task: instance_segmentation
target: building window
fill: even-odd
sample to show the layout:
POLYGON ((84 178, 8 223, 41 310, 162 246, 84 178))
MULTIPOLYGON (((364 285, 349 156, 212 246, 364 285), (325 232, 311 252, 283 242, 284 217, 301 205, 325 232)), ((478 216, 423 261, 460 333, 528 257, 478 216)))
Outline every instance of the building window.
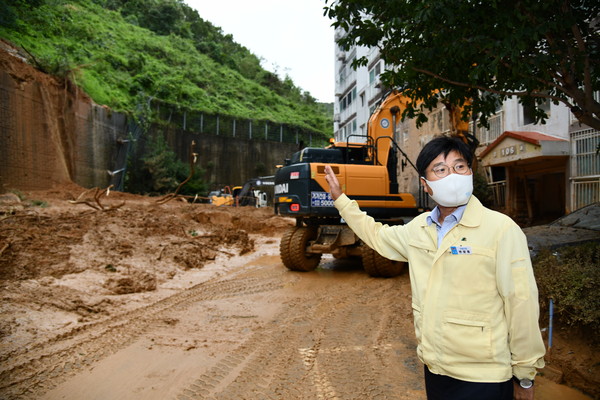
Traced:
POLYGON ((342 139, 345 140, 351 135, 353 135, 357 134, 357 120, 353 119, 343 126, 340 130, 342 134, 342 139))
POLYGON ((340 100, 340 105, 341 111, 343 111, 350 106, 355 99, 357 95, 357 90, 355 86, 353 89, 340 100))
POLYGON ((532 105, 527 104, 523 104, 523 124, 526 125, 531 124, 535 122, 534 111, 534 106, 532 105))
POLYGON ((374 67, 370 70, 369 71, 369 83, 370 85, 374 85, 379 79, 378 80, 380 73, 381 75, 381 63, 377 62, 374 67))
MULTIPOLYGON (((531 103, 523 103, 523 124, 526 125, 533 124, 535 121, 535 105, 532 101, 531 103)), ((546 99, 543 103, 539 105, 539 108, 546 112, 547 115, 550 116, 550 110, 551 108, 550 101, 546 99)))
POLYGON ((372 105, 374 106, 369 107, 369 116, 372 116, 374 112, 376 109, 376 105, 372 105))
POLYGON ((346 66, 344 65, 343 64, 339 70, 339 74, 338 78, 339 82, 339 85, 342 86, 345 84, 346 78, 346 66))

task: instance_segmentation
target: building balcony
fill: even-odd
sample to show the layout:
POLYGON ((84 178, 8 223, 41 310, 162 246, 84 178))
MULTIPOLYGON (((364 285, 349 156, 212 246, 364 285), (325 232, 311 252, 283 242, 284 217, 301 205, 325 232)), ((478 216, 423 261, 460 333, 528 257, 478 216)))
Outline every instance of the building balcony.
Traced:
MULTIPOLYGON (((488 118, 489 128, 481 127, 477 127, 476 132, 476 136, 480 143, 480 145, 488 145, 495 141, 499 137, 501 136, 504 131, 504 118, 503 120, 504 112, 500 111, 492 116, 488 118)), ((473 123, 471 122, 468 130, 472 133, 474 129, 473 123)))

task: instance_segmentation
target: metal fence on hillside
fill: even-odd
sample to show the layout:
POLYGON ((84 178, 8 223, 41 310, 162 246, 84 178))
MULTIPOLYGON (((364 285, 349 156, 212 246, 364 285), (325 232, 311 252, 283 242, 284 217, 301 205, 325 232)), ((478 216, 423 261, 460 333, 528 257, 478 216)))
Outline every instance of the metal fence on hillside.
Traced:
POLYGON ((186 131, 246 139, 263 140, 290 143, 303 144, 307 146, 317 145, 321 135, 295 126, 262 120, 241 119, 225 115, 213 114, 200 111, 179 111, 168 105, 152 102, 152 109, 159 119, 186 131))
POLYGON ((254 140, 296 144, 300 147, 313 146, 322 146, 326 143, 323 135, 295 126, 262 120, 242 119, 224 115, 214 114, 199 111, 181 110, 174 106, 154 99, 149 99, 147 104, 139 104, 137 112, 141 119, 132 118, 128 119, 128 135, 116 141, 118 146, 112 168, 108 171, 111 177, 111 183, 118 190, 124 190, 128 161, 132 155, 135 143, 140 141, 148 127, 143 127, 151 124, 145 115, 149 115, 141 110, 149 106, 153 122, 157 120, 179 130, 186 131, 193 134, 210 135, 235 138, 245 140, 254 140))

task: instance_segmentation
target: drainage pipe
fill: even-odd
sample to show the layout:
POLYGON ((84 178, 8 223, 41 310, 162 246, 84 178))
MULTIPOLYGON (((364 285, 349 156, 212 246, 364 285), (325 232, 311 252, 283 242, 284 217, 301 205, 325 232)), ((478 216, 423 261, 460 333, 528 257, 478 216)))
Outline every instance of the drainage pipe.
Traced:
POLYGON ((549 350, 552 346, 553 325, 553 300, 552 297, 549 301, 549 328, 548 345, 549 350))

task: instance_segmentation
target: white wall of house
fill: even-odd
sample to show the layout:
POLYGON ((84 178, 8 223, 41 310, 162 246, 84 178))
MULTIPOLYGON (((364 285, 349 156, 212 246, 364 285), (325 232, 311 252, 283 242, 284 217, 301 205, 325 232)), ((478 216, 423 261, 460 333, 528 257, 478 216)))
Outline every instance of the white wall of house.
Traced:
POLYGON ((504 102, 502 109, 504 117, 504 130, 511 131, 537 131, 549 135, 565 139, 569 138, 570 111, 565 105, 561 103, 557 105, 548 102, 546 106, 547 108, 548 118, 545 124, 535 124, 528 119, 525 108, 519 102, 517 97, 512 97, 504 102))

